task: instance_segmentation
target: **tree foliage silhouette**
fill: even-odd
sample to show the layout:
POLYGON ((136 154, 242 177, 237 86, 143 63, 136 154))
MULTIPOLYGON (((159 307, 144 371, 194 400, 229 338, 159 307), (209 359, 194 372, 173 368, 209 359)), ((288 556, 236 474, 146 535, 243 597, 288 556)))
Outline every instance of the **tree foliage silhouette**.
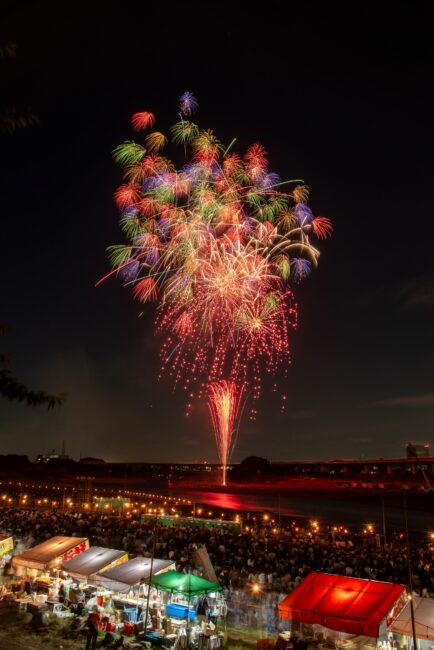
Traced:
MULTIPOLYGON (((6 102, 2 101, 0 105, 0 134, 11 134, 20 129, 39 124, 39 120, 38 116, 34 114, 31 106, 18 106, 9 99, 6 102)), ((2 65, 10 65, 5 62, 16 58, 16 44, 11 42, 0 43, 0 61, 2 65)))
MULTIPOLYGON (((12 401, 16 401, 24 403, 28 406, 46 406, 51 409, 62 404, 66 398, 66 394, 53 395, 43 391, 35 391, 30 389, 16 378, 10 367, 11 363, 11 357, 7 354, 0 352, 0 395, 12 401)), ((0 322, 0 335, 4 335, 9 329, 6 324, 0 322)))

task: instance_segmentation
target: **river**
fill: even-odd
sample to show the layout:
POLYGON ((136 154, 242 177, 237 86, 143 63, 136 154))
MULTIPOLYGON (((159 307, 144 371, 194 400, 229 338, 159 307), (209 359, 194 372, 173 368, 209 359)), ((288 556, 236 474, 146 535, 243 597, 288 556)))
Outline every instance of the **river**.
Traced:
MULTIPOLYGON (((334 525, 355 526, 373 524, 382 530, 383 524, 383 512, 386 529, 403 531, 405 527, 404 512, 404 502, 402 494, 368 494, 328 491, 312 493, 302 491, 296 492, 266 490, 262 492, 258 489, 240 492, 203 490, 176 486, 169 488, 157 488, 156 493, 186 498, 196 505, 203 504, 213 509, 213 516, 217 515, 217 509, 229 509, 239 514, 248 512, 255 513, 268 511, 284 517, 313 519, 334 525)), ((421 493, 407 495, 407 506, 409 529, 420 532, 434 532, 434 493, 421 493)))

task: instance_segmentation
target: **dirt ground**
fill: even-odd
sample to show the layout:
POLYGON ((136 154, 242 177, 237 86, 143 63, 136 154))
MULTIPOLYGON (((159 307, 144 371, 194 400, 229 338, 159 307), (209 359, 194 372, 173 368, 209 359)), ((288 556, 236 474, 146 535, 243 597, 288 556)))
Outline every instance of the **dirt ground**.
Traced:
POLYGON ((82 650, 85 646, 86 639, 73 640, 61 638, 63 630, 61 626, 55 629, 49 628, 39 633, 33 633, 30 628, 29 624, 32 617, 30 614, 20 614, 10 607, 0 609, 0 650, 82 650))
MULTIPOLYGON (((65 627, 67 623, 59 621, 38 633, 32 631, 30 624, 32 618, 31 614, 18 613, 14 607, 0 607, 0 650, 84 650, 86 643, 86 639, 83 635, 75 639, 65 638, 65 627)), ((256 650, 258 639, 262 636, 256 629, 246 629, 240 631, 230 627, 227 631, 227 641, 226 646, 227 650, 256 650)), ((274 645, 274 639, 271 639, 272 645, 274 645)))

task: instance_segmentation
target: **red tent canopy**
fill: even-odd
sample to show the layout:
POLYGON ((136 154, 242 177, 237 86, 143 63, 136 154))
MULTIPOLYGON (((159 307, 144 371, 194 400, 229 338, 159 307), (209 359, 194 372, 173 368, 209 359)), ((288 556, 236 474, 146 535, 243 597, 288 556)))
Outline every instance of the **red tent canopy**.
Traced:
POLYGON ((380 625, 403 594, 405 586, 369 580, 359 579, 322 573, 312 572, 279 604, 279 611, 280 617, 311 624, 315 623, 331 629, 352 634, 378 638, 380 625))

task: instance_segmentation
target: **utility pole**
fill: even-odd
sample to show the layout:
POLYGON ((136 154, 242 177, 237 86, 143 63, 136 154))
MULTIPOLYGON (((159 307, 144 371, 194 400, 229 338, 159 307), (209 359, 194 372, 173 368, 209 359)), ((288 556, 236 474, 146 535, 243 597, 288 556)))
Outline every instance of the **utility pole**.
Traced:
POLYGON ((383 548, 385 547, 387 542, 386 537, 386 529, 385 510, 385 504, 384 493, 382 493, 382 513, 383 533, 383 548))
POLYGON ((403 500, 404 514, 405 524, 406 546, 407 561, 408 581, 409 589, 410 593, 409 598, 413 640, 414 650, 418 650, 415 623, 414 609, 412 589, 412 584, 413 580, 411 563, 410 550, 408 527, 407 507, 406 498, 406 492, 404 488, 403 495, 403 500))
POLYGON ((156 538, 156 529, 157 525, 158 515, 157 515, 152 533, 152 548, 151 557, 150 572, 148 582, 148 589, 146 603, 146 610, 144 628, 144 632, 146 636, 147 631, 147 627, 149 611, 149 605, 151 584, 153 572, 153 566, 155 554, 156 538))

